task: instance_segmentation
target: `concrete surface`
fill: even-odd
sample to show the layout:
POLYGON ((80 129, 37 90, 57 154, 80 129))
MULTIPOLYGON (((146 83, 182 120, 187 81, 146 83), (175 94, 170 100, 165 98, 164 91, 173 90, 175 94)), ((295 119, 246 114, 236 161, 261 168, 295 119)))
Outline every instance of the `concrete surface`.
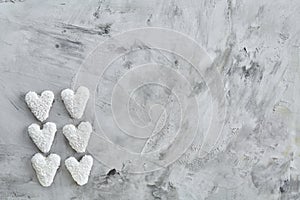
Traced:
MULTIPOLYGON (((0 128, 0 199, 85 199, 126 200, 181 199, 185 200, 254 199, 300 199, 300 150, 299 115, 300 109, 299 54, 300 36, 300 2, 296 0, 226 0, 190 0, 186 1, 172 0, 159 1, 117 0, 83 1, 71 0, 39 1, 35 0, 15 1, 0 0, 0 128), (132 167, 130 158, 113 152, 119 148, 124 147, 133 155, 163 149, 177 137, 172 131, 163 132, 165 127, 159 123, 149 125, 165 138, 153 136, 151 141, 139 140, 134 136, 142 137, 150 135, 129 135, 141 133, 136 131, 121 136, 117 129, 111 129, 114 122, 108 120, 109 113, 123 111, 121 106, 112 111, 109 97, 114 83, 120 78, 120 74, 131 70, 136 64, 154 63, 179 69, 190 78, 184 80, 195 80, 191 92, 191 97, 197 98, 199 114, 187 119, 184 128, 199 119, 200 128, 193 141, 182 155, 176 152, 169 156, 181 156, 171 164, 163 163, 165 154, 157 154, 152 157, 143 157, 156 166, 156 160, 162 161, 159 170, 135 174, 136 166, 132 167), (88 110, 82 120, 89 120, 94 126, 94 131, 87 154, 96 157, 88 184, 81 187, 76 185, 62 163, 51 187, 43 188, 38 182, 30 162, 31 157, 38 151, 28 136, 26 129, 32 123, 37 121, 30 112, 24 101, 24 95, 30 90, 38 92, 49 89, 55 93, 55 101, 48 120, 57 124, 58 129, 51 152, 59 154, 63 160, 72 155, 79 158, 85 154, 75 154, 60 131, 66 123, 78 124, 81 120, 72 120, 65 109, 60 97, 61 90, 84 82, 96 85, 88 110), (220 137, 210 143, 218 142, 207 152, 203 154, 203 139, 205 135, 201 135, 201 128, 214 127, 215 123, 209 124, 208 118, 213 116, 210 102, 214 103, 218 95, 204 78, 191 71, 183 71, 189 65, 171 53, 152 51, 140 41, 135 44, 140 53, 132 51, 127 55, 122 56, 109 66, 107 72, 96 83, 94 79, 89 79, 89 74, 96 78, 99 74, 88 73, 82 78, 81 65, 98 44, 111 38, 115 43, 100 51, 109 58, 110 52, 125 51, 113 36, 132 29, 144 27, 162 27, 183 33, 196 41, 206 51, 212 62, 213 69, 218 71, 221 76, 225 96, 226 118, 219 122, 224 125, 220 137), (107 151, 105 144, 98 143, 97 137, 112 142, 111 150, 107 151), (102 123, 104 135, 97 127, 97 123, 102 123)), ((132 96, 135 101, 129 102, 129 108, 135 111, 126 116, 119 114, 114 117, 126 126, 126 119, 130 119, 141 127, 154 119, 161 120, 163 125, 168 124, 176 130, 181 122, 178 114, 181 104, 175 102, 171 107, 152 107, 148 111, 149 105, 161 105, 166 99, 175 98, 170 89, 159 86, 139 88, 132 96)), ((173 80, 174 76, 166 73, 160 68, 161 80, 185 86, 181 81, 173 80)), ((146 72, 142 72, 141 79, 149 77, 146 72)), ((195 110, 184 107, 189 114, 195 110)), ((189 51, 183 42, 182 49, 189 51)), ((125 81, 123 86, 131 86, 125 81)), ((190 106, 195 104, 185 103, 190 106)))

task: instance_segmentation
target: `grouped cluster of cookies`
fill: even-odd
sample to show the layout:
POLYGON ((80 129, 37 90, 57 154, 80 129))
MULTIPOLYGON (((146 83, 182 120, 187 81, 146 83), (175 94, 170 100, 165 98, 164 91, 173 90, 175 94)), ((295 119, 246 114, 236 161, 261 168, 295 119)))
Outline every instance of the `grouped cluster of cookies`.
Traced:
MULTIPOLYGON (((55 123, 51 122, 44 123, 42 128, 36 123, 31 124, 28 128, 28 134, 34 143, 42 153, 37 153, 32 157, 31 162, 41 186, 47 187, 51 185, 54 179, 56 172, 60 165, 61 159, 59 155, 51 153, 47 156, 42 155, 49 153, 57 130, 55 123)), ((78 153, 84 153, 88 144, 90 136, 92 132, 92 125, 88 122, 82 122, 76 127, 71 124, 65 125, 62 130, 63 134, 67 139, 71 147, 78 153)), ((61 92, 61 97, 70 116, 75 119, 80 119, 83 115, 89 96, 89 90, 85 87, 82 86, 77 89, 76 93, 70 89, 66 89, 61 92)), ((34 92, 28 92, 25 97, 25 101, 33 114, 42 124, 49 116, 50 110, 54 101, 54 96, 53 92, 48 90, 43 92, 39 95, 34 92)), ((75 181, 79 185, 83 185, 87 183, 93 163, 93 158, 89 155, 84 155, 79 162, 75 157, 70 157, 65 160, 65 166, 75 181)))

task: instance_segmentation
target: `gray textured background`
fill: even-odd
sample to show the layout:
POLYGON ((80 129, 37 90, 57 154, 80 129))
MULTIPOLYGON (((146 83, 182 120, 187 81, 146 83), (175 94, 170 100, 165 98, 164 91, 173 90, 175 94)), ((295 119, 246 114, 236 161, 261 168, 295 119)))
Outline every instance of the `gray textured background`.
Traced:
POLYGON ((105 199, 109 200, 126 199, 173 199, 195 200, 230 199, 300 199, 300 170, 299 97, 300 91, 299 72, 300 2, 296 0, 250 0, 195 0, 179 1, 175 0, 155 1, 122 0, 100 1, 39 1, 35 0, 17 1, 0 0, 0 109, 0 199, 105 199), (199 147, 194 145, 176 162, 168 167, 155 172, 136 175, 130 174, 125 170, 107 174, 111 169, 96 161, 88 184, 82 187, 76 185, 62 164, 51 188, 44 188, 39 185, 29 160, 38 150, 31 141, 26 132, 27 126, 36 121, 24 102, 24 96, 29 89, 39 92, 47 88, 55 92, 56 98, 48 121, 56 122, 59 129, 52 147, 52 152, 57 153, 64 159, 72 154, 79 158, 67 144, 60 131, 63 124, 79 122, 70 119, 59 97, 60 91, 64 88, 69 87, 81 64, 90 51, 99 43, 115 34, 134 28, 154 26, 168 28, 184 33, 195 39, 211 56, 222 76, 228 105, 228 113, 221 140, 217 147, 204 158, 198 156, 199 147))

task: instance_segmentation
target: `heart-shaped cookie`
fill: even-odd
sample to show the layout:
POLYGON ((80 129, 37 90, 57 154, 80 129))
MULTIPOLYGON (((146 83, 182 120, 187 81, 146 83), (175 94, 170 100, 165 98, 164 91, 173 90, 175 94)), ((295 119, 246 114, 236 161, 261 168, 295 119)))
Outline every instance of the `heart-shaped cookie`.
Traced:
POLYGON ((54 95, 52 91, 50 91, 46 90, 48 91, 43 91, 40 96, 35 92, 33 92, 31 91, 26 94, 25 99, 26 102, 31 111, 38 120, 42 122, 47 119, 49 115, 50 109, 54 100, 54 95))
POLYGON ((69 158, 65 160, 65 165, 68 170, 76 183, 81 186, 87 183, 89 178, 90 172, 93 164, 93 160, 92 156, 88 155, 86 155, 82 157, 82 158, 79 162, 73 157, 69 157, 69 158))
POLYGON ((57 131, 56 124, 51 122, 46 122, 48 123, 44 124, 42 129, 39 128, 41 127, 37 124, 31 124, 28 128, 28 133, 31 138, 37 147, 44 153, 46 153, 50 151, 55 135, 56 131, 57 131))
POLYGON ((72 124, 66 125, 63 128, 63 133, 68 140, 70 145, 76 152, 81 153, 85 152, 87 146, 89 141, 90 135, 92 131, 92 127, 90 123, 88 122, 81 122, 78 126, 77 128, 73 125, 72 124))
POLYGON ((44 157, 41 153, 37 153, 32 157, 31 162, 33 167, 36 172, 37 177, 39 181, 42 186, 47 187, 51 185, 54 179, 56 172, 60 165, 60 161, 61 159, 59 155, 55 154, 51 154, 47 157, 44 157))
POLYGON ((70 89, 66 89, 61 92, 61 96, 67 110, 72 118, 78 119, 81 118, 84 112, 87 102, 89 98, 89 92, 88 88, 84 87, 85 86, 80 86, 77 90, 76 94, 74 94, 74 91, 70 89))

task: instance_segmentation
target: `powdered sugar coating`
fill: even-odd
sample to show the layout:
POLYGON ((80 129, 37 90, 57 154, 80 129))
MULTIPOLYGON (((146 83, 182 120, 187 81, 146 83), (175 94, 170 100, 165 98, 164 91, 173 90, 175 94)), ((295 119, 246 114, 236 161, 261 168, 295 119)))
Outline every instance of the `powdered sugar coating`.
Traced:
POLYGON ((28 128, 28 133, 30 137, 41 152, 46 153, 48 153, 50 150, 55 136, 56 130, 57 132, 56 124, 51 122, 46 122, 48 123, 44 124, 42 130, 38 124, 31 124, 28 128))
POLYGON ((51 154, 47 157, 44 157, 41 153, 37 153, 32 157, 31 162, 33 167, 36 172, 37 177, 41 185, 45 187, 49 187, 53 182, 57 169, 59 168, 61 159, 59 155, 55 154, 51 154))
POLYGON ((81 118, 84 112, 87 102, 89 98, 89 92, 88 88, 84 87, 85 86, 80 86, 77 90, 76 94, 74 94, 74 91, 70 89, 66 89, 61 92, 61 96, 67 110, 72 118, 78 119, 81 118))
POLYGON ((87 146, 89 141, 90 135, 92 131, 92 127, 90 123, 88 122, 81 122, 78 126, 77 128, 73 125, 72 124, 66 125, 63 128, 63 133, 68 140, 70 145, 76 152, 81 153, 85 152, 87 146))
POLYGON ((30 92, 27 93, 25 97, 25 101, 30 109, 31 111, 38 120, 42 122, 46 120, 49 116, 50 109, 51 109, 54 98, 54 95, 52 91, 46 90, 47 91, 43 91, 40 96, 35 92, 30 91, 30 92))
POLYGON ((88 155, 86 155, 82 157, 82 158, 79 162, 73 157, 69 157, 69 158, 65 160, 65 165, 74 180, 77 184, 81 186, 87 183, 89 178, 90 173, 93 165, 93 160, 92 156, 88 155))

